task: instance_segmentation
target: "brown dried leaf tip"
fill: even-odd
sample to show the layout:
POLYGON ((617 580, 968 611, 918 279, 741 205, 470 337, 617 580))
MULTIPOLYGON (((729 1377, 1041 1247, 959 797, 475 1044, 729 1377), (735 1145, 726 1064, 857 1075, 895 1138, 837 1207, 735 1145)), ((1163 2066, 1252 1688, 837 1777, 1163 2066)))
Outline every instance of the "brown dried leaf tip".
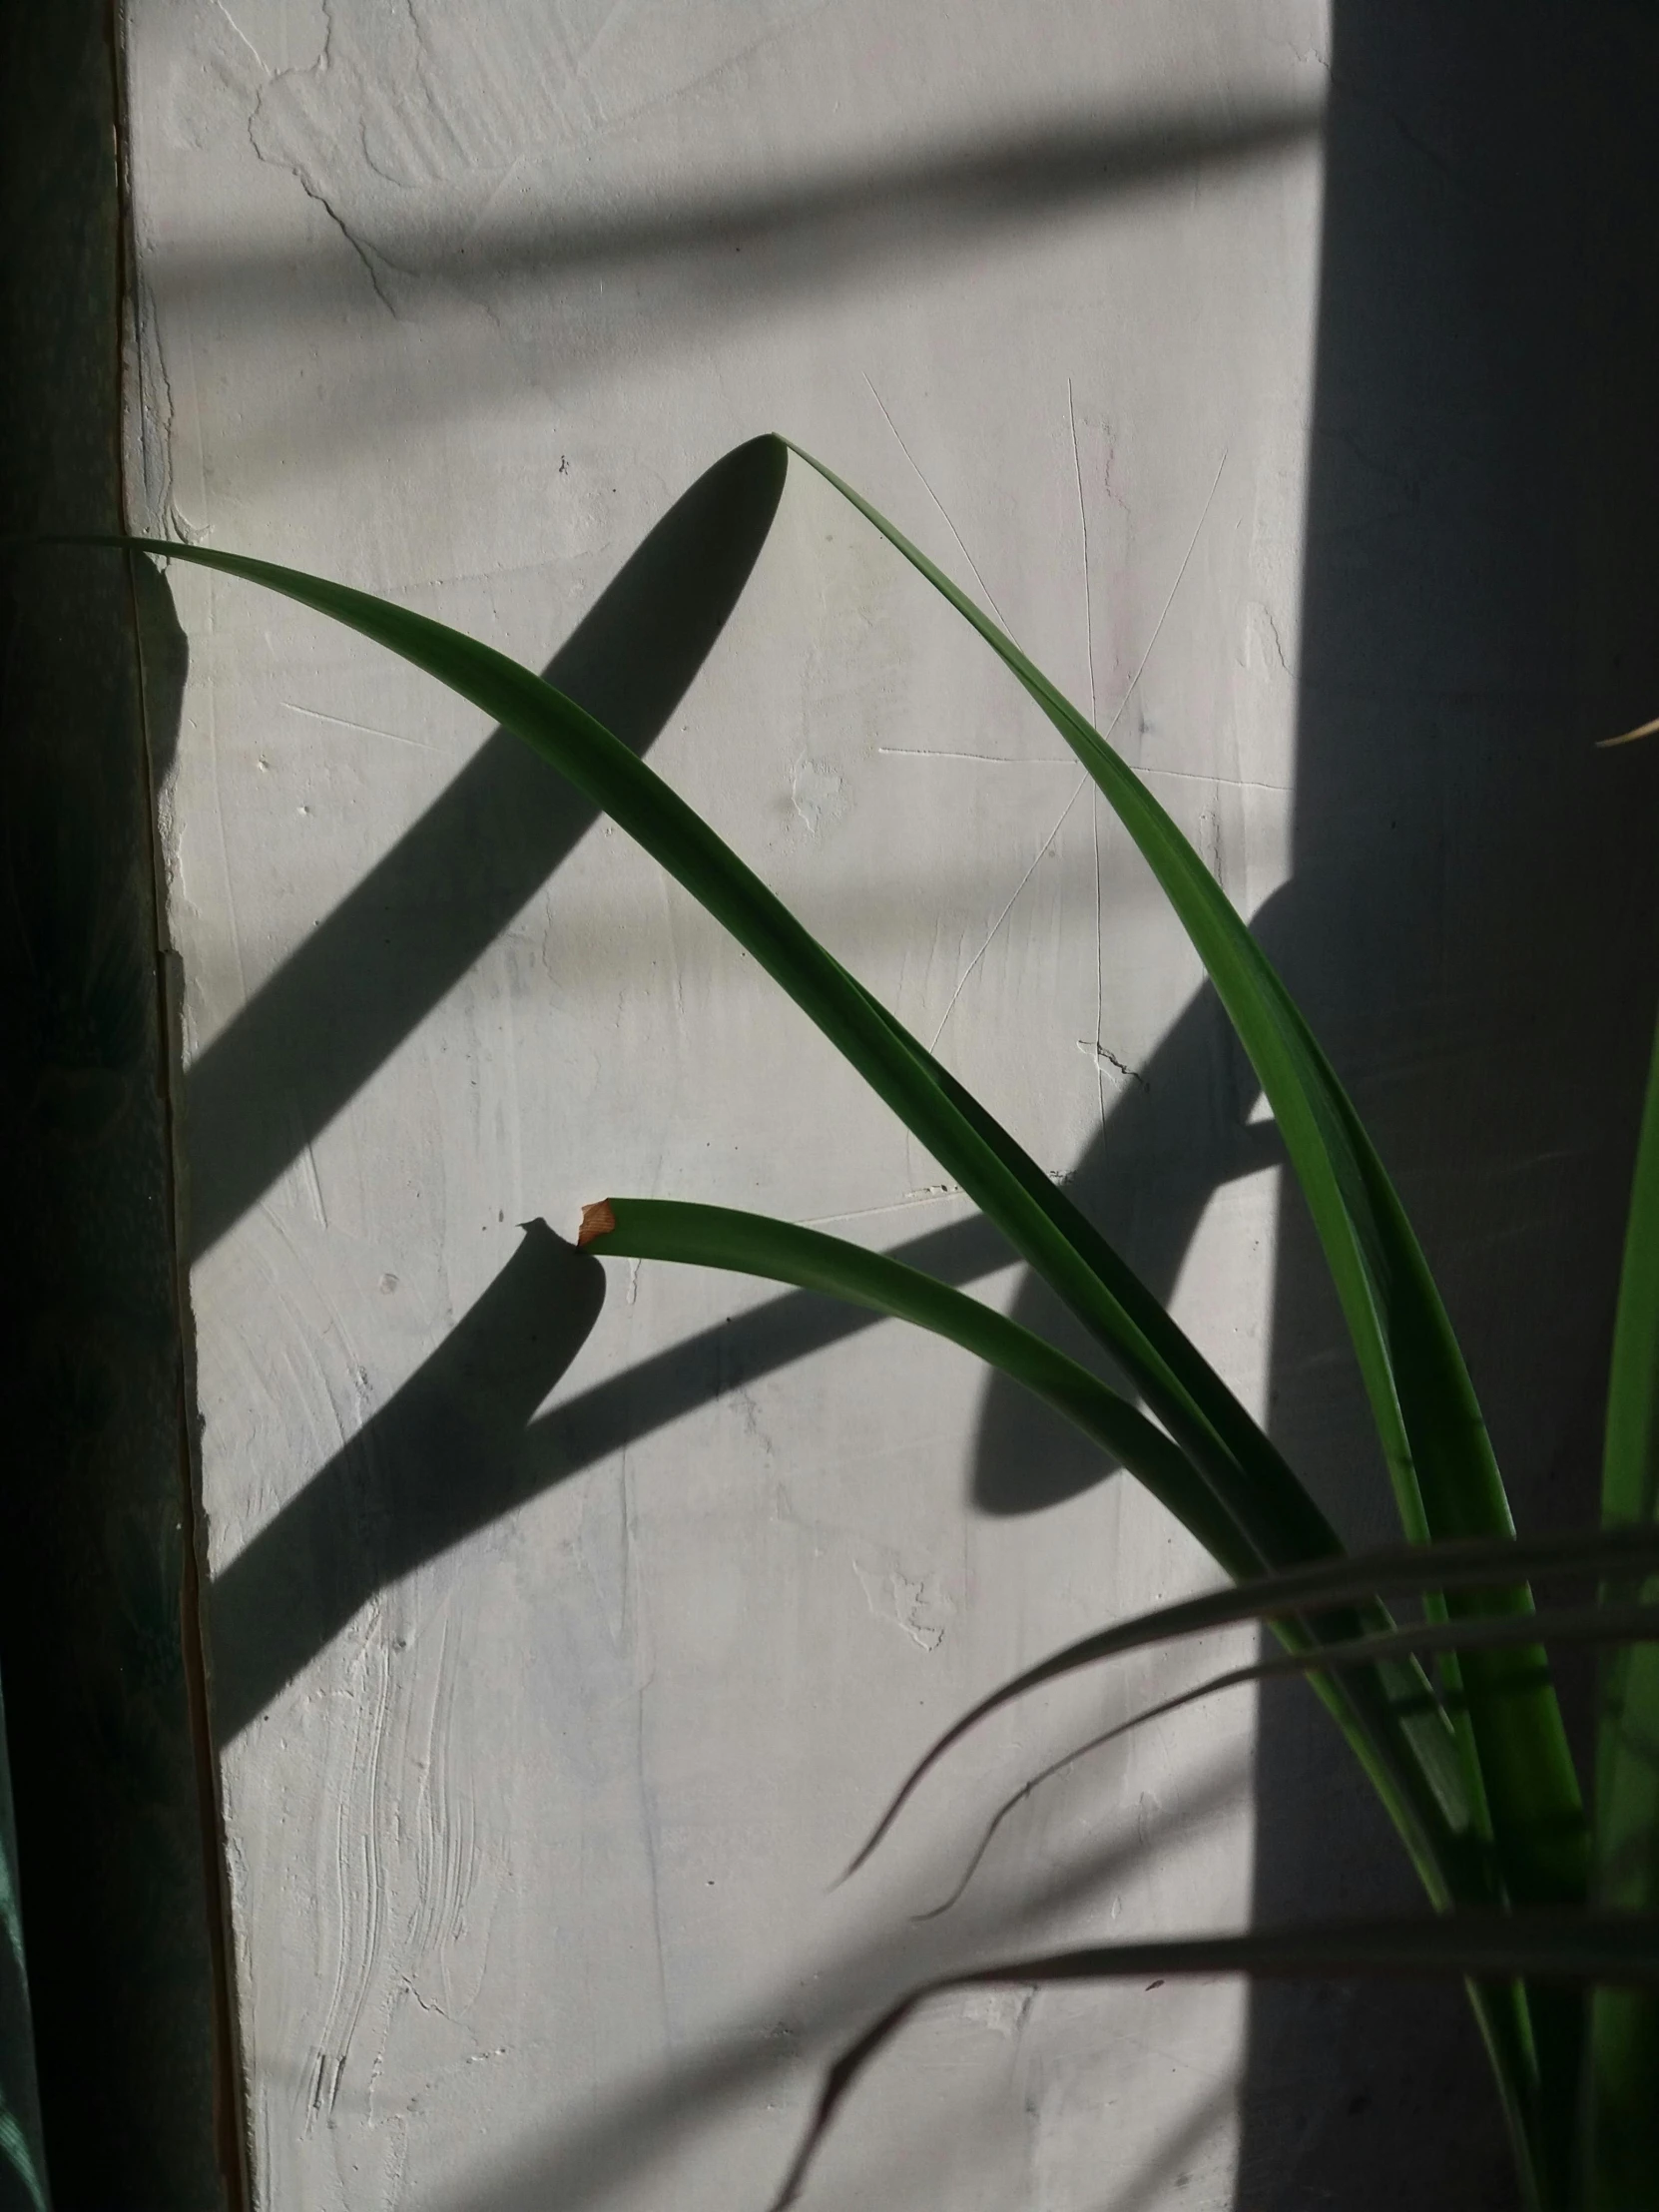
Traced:
POLYGON ((608 1199, 583 1207, 577 1240, 578 1248, 585 1247, 598 1238, 613 1233, 617 1227, 614 1209, 608 1199))

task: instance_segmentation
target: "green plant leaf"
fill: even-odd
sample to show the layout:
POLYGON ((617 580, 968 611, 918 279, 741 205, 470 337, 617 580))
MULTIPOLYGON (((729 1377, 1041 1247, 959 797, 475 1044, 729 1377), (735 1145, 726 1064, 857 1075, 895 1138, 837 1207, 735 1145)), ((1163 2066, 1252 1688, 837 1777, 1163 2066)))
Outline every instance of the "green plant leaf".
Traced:
MULTIPOLYGON (((1190 937, 1258 1073, 1322 1240, 1355 1345, 1407 1536, 1420 1540, 1512 1533, 1508 1504, 1471 1383, 1430 1274, 1384 1169, 1338 1079, 1281 980, 1193 846, 1135 773, 986 614, 883 516, 825 464, 794 444, 789 448, 847 499, 977 631, 1063 737, 1133 837, 1190 937)), ((1566 1901, 1584 1894, 1586 1849, 1576 1781, 1554 1697, 1545 1687, 1518 1699, 1512 1681, 1534 1667, 1524 1651, 1496 1663, 1489 1700, 1481 1677, 1469 1686, 1486 1785, 1501 1820, 1497 1846, 1512 1893, 1524 1902, 1566 1901)), ((1530 1598, 1521 1588, 1469 1601, 1479 1610, 1525 1610, 1530 1598)))
MULTIPOLYGON (((1244 1554, 1237 1529, 1218 1517, 1214 1500, 1181 1450, 1115 1392, 1053 1348, 978 1302, 899 1262, 814 1230, 748 1212, 671 1201, 613 1198, 585 1209, 580 1241, 602 1254, 727 1269, 826 1293, 931 1330, 1013 1377, 1125 1463, 1204 1543, 1223 1568, 1239 1573, 1244 1554)), ((1446 1731, 1440 1710, 1419 1668, 1384 1667, 1364 1693, 1381 1702, 1392 1728, 1427 1738, 1446 1731)), ((1294 1651, 1391 1628, 1387 1614, 1362 1585, 1356 1593, 1367 1611, 1340 1610, 1332 1599, 1313 1623, 1286 1606, 1276 1620, 1280 1636, 1294 1651)), ((1365 1760, 1370 1746, 1355 1737, 1353 1718, 1342 1689, 1323 1677, 1314 1685, 1365 1760)), ((1306 1572, 1331 1575, 1331 1562, 1306 1572)))
POLYGON ((725 1269, 813 1290, 924 1329, 956 1345, 1021 1383, 1126 1465, 1218 1558, 1242 1553, 1241 1533, 1219 1515, 1214 1495, 1179 1448, 1129 1401, 1074 1361, 990 1307, 908 1265, 816 1230, 737 1210, 681 1202, 615 1198, 585 1209, 578 1242, 599 1254, 725 1269))
MULTIPOLYGON (((907 1775, 845 1872, 853 1874, 876 1849, 915 1790, 944 1755, 985 1719, 1040 1686, 1127 1653, 1248 1621, 1274 1622, 1297 1616, 1316 1619, 1328 1607, 1456 1588, 1506 1585, 1518 1574, 1555 1576, 1659 1565, 1659 1526, 1556 1534, 1543 1538, 1455 1539, 1438 1544, 1382 1547, 1273 1576, 1260 1578, 1142 1613, 1070 1643, 1001 1684, 938 1736, 907 1775)), ((1511 1617, 1475 1617, 1446 1624, 1449 1630, 1493 1628, 1505 1636, 1525 1629, 1511 1617)))
MULTIPOLYGON (((1575 1607, 1544 1607, 1527 1616, 1440 1617, 1359 1637, 1291 1651, 1215 1674, 1134 1713, 1077 1745, 1034 1774, 996 1809, 950 1895, 917 1919, 936 1919, 960 1898, 1005 1819, 1049 1780, 1144 1726, 1227 1691, 1279 1680, 1444 1652, 1502 1648, 1533 1639, 1549 1648, 1563 1644, 1641 1646, 1659 1641, 1659 1603, 1602 1600, 1575 1607)), ((860 1864, 872 1847, 866 1846, 852 1866, 860 1864)))
MULTIPOLYGON (((1248 1532, 1249 1548, 1222 1562, 1235 1574, 1341 1553, 1337 1536, 1266 1436, 1144 1286, 1016 1143, 815 939, 685 802, 585 710, 497 650, 412 611, 306 573, 202 546, 138 539, 97 540, 215 570, 264 586, 334 619, 426 671, 525 741, 641 843, 774 977, 1114 1357, 1214 1491, 1221 1511, 1248 1532)), ((1472 1816, 1439 1716, 1401 1723, 1382 1686, 1361 1675, 1341 1687, 1339 1716, 1436 1903, 1482 1893, 1483 1866, 1468 1844, 1472 1816)))
MULTIPOLYGON (((1221 1512, 1248 1533, 1251 1555, 1226 1562, 1236 1575, 1338 1554, 1342 1546, 1304 1488, 1215 1372, 1097 1233, 1016 1144, 802 926, 704 822, 601 724, 534 674, 488 646, 399 606, 302 572, 198 545, 122 538, 101 541, 215 570, 273 589, 345 625, 426 671, 525 741, 650 851, 793 998, 1116 1360, 1214 1492, 1221 1512)), ((1401 1715, 1384 1681, 1365 1673, 1320 1685, 1396 1827, 1434 1904, 1489 1896, 1492 1872, 1478 1842, 1477 1813, 1439 1713, 1401 1715)), ((1528 2108, 1526 2023, 1510 1997, 1486 1992, 1476 1998, 1507 2109, 1518 2127, 1528 2108)))
MULTIPOLYGON (((1615 1326, 1606 1417, 1602 1496, 1603 1518, 1610 1525, 1652 1529, 1659 1510, 1659 1038, 1656 1034, 1637 1149, 1615 1326)), ((1600 1989, 1592 1999, 1586 2090, 1584 2202, 1589 2212, 1618 2212, 1647 2199, 1659 2174, 1659 1999, 1647 1991, 1600 1989)), ((1604 1670, 1597 1760, 1596 1895, 1604 1906, 1652 1911, 1659 1903, 1659 1652, 1645 1647, 1617 1655, 1604 1670)), ((1609 1579, 1609 1594, 1630 1592, 1628 1579, 1609 1579)), ((1649 1579, 1646 1594, 1659 1594, 1659 1584, 1649 1579)))
MULTIPOLYGON (((860 2075, 920 2004, 935 1995, 964 1988, 1001 1985, 1040 1987, 1096 1981, 1146 1979, 1150 1990, 1169 1977, 1243 1975, 1258 1978, 1334 1980, 1525 1977, 1534 1983, 1605 1982, 1648 1990, 1659 1988, 1659 1915, 1535 1910, 1522 1914, 1469 1911, 1427 1919, 1335 1923, 1288 1930, 1096 1945, 1001 1961, 939 1976, 907 1992, 841 2053, 829 2070, 803 2141, 769 2212, 781 2212, 798 2199, 812 2162, 837 2112, 860 2075)), ((1624 2212, 1652 2203, 1650 2172, 1641 2194, 1626 2200, 1624 2212)))
MULTIPOLYGON (((977 631, 1066 741, 1137 844, 1195 946, 1263 1085, 1326 1255, 1350 1330, 1406 1536, 1424 1539, 1508 1533, 1513 1522, 1478 1403, 1432 1277, 1391 1184, 1354 1108, 1284 985, 1194 848, 1140 779, 989 616, 874 508, 823 462, 792 443, 789 448, 845 497, 977 631)), ((1524 1647, 1469 1655, 1462 1668, 1466 1693, 1465 1759, 1474 1811, 1489 1833, 1505 1896, 1525 1906, 1578 1902, 1586 1895, 1590 1849, 1577 1780, 1544 1654, 1524 1647)), ((1552 2192, 1564 2190, 1582 2044, 1581 2006, 1549 1996, 1532 2019, 1552 2192)), ((1520 1586, 1460 1596, 1456 1609, 1525 1615, 1531 1594, 1520 1586)))

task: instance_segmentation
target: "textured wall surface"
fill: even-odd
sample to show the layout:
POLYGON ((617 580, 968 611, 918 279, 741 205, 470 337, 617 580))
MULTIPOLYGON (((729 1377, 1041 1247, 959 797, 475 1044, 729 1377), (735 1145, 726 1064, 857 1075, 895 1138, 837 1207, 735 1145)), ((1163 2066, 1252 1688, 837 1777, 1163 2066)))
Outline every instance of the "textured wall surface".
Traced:
MULTIPOLYGON (((1212 1642, 1041 1702, 962 1749, 856 1883, 828 1888, 909 1760, 964 1703, 1059 1639, 1209 1578, 1163 1512, 934 1344, 736 1280, 580 1260, 567 1246, 582 1201, 629 1191, 757 1206, 899 1250, 1005 1304, 1021 1280, 929 1161, 698 909, 509 740, 399 666, 269 596, 174 567, 185 652, 154 674, 170 927, 183 960, 188 1208, 236 1957, 258 2200, 274 2212, 463 2212, 760 2202, 784 2167, 825 2051, 922 1965, 1069 1931, 1238 1925, 1253 1896, 1252 1705, 1234 1697, 1150 1731, 1039 1796, 1007 1829, 953 1917, 919 1927, 1003 1791, 1077 1732, 1249 1647, 1212 1642)), ((1224 1048, 1175 1065, 1163 1115, 1147 1068, 1197 986, 1196 966, 1122 837, 1012 683, 828 488, 743 443, 775 426, 821 452, 982 597, 1143 769, 1247 911, 1286 876, 1327 33, 1314 0, 919 5, 874 1, 131 0, 128 55, 139 293, 128 446, 134 508, 155 528, 323 570, 474 631, 553 677, 614 724, 1063 1178, 1112 1123, 1156 1194, 1117 1225, 1236 1387, 1262 1402, 1277 1203, 1271 1139, 1224 1048)), ((824 2205, 1219 2207, 1231 2203, 1246 2000, 1233 1988, 940 2001, 881 2063, 814 2186, 824 2205)))

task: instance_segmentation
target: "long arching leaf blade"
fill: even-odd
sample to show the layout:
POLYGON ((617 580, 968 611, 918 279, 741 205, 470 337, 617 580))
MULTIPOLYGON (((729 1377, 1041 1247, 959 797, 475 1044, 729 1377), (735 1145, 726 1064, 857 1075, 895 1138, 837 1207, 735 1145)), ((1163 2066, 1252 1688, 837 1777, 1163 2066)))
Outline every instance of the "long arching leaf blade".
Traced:
MULTIPOLYGON (((304 572, 203 546, 139 539, 102 541, 240 577, 322 613, 426 671, 520 737, 640 842, 772 975, 1118 1361, 1214 1490, 1224 1511, 1249 1531, 1258 1570, 1340 1552, 1341 1545, 1313 1501, 1213 1369, 1040 1169, 813 937, 695 812, 591 715, 530 671, 483 643, 402 607, 304 572)), ((1465 1845, 1471 1812, 1438 1723, 1398 1722, 1382 1690, 1362 1676, 1344 1686, 1344 1723, 1434 1901, 1483 1894, 1482 1862, 1465 1845)))
MULTIPOLYGON (((1511 1532, 1512 1518, 1478 1403, 1434 1282, 1394 1190, 1354 1108, 1284 985, 1188 839, 1132 770, 990 617, 893 525, 823 462, 792 443, 789 448, 843 495, 977 631, 1066 741, 1136 842, 1195 946, 1263 1085, 1324 1248, 1354 1344, 1406 1535, 1422 1539, 1511 1532)), ((1468 1699, 1459 1723, 1475 1812, 1488 1831, 1506 1895, 1529 1906, 1583 1901, 1589 1872, 1588 1831, 1566 1735, 1544 1653, 1524 1646, 1511 1652, 1470 1654, 1459 1666, 1468 1699)), ((1532 2018, 1552 2190, 1564 2189, 1583 2042, 1582 2007, 1545 1992, 1532 2018)), ((1457 1599, 1459 1609, 1525 1615, 1531 1594, 1519 1586, 1457 1599)))
POLYGON ((908 1265, 822 1232, 749 1212, 682 1202, 614 1198, 586 1208, 578 1241, 597 1254, 725 1269, 820 1292, 922 1328, 956 1345, 1023 1385, 1113 1454, 1192 1530, 1224 1567, 1249 1555, 1242 1533, 1219 1515, 1213 1494, 1178 1447, 1126 1398, 1072 1360, 994 1309, 908 1265))
MULTIPOLYGON (((769 2212, 781 2212, 798 2199, 813 2160, 854 2083, 919 2005, 934 1995, 963 1988, 1003 1985, 1034 1987, 1140 1979, 1152 1986, 1169 1977, 1243 1975, 1258 1978, 1333 1980, 1473 1978, 1494 1981, 1519 1976, 1544 1983, 1603 1982, 1646 1990, 1659 1989, 1659 1916, 1564 1910, 1522 1914, 1461 1912, 1436 1918, 1328 1924, 1297 1929, 1098 1945, 1004 1960, 937 1977, 907 1992, 841 2053, 830 2069, 804 2138, 769 2212)), ((1650 2201, 1650 2186, 1626 2203, 1625 2212, 1650 2201)))
MULTIPOLYGON (((581 1242, 602 1253, 732 1270, 819 1291, 931 1330, 1013 1377, 1122 1460, 1207 1546, 1220 1565, 1237 1576, 1246 1570, 1240 1532, 1218 1517, 1215 1503, 1183 1452, 1121 1397, 1055 1349, 984 1305, 907 1266, 817 1230, 742 1211, 670 1201, 615 1198, 586 1208, 581 1242)), ((1419 1668, 1386 1664, 1362 1687, 1388 1724, 1431 1746, 1446 1731, 1443 1716, 1419 1668)), ((1313 1623, 1287 1607, 1276 1619, 1277 1633, 1293 1651, 1390 1629, 1393 1623, 1368 1590, 1360 1592, 1364 1612, 1327 1604, 1313 1623)), ((1364 1762, 1371 1757, 1369 1739, 1356 1730, 1346 1687, 1322 1676, 1315 1685, 1364 1762)), ((1330 1574, 1330 1562, 1306 1572, 1330 1574)))
MULTIPOLYGON (((1504 1586, 1517 1575, 1557 1575, 1659 1566, 1659 1528, 1647 1527, 1533 1538, 1457 1539, 1440 1544, 1381 1547, 1176 1602, 1080 1637, 997 1686, 936 1738, 909 1772, 847 1869, 853 1873, 875 1850, 917 1788, 944 1756, 982 1721, 1040 1687, 1124 1654, 1249 1621, 1275 1623, 1393 1596, 1421 1596, 1439 1590, 1504 1586)), ((1517 1627, 1512 1618, 1476 1616, 1448 1623, 1449 1628, 1517 1627)))
MULTIPOLYGON (((1659 1603, 1603 1601, 1572 1607, 1543 1607, 1525 1618, 1506 1616, 1439 1617, 1307 1649, 1297 1649, 1211 1675, 1133 1713, 1077 1745, 1034 1774, 996 1809, 951 1893, 920 1919, 935 1919, 959 1900, 1005 1819, 1048 1781, 1143 1727, 1223 1693, 1276 1681, 1456 1651, 1504 1648, 1533 1639, 1551 1648, 1559 1645, 1642 1647, 1659 1641, 1659 1603)), ((867 1845, 853 1866, 869 1855, 867 1845)))

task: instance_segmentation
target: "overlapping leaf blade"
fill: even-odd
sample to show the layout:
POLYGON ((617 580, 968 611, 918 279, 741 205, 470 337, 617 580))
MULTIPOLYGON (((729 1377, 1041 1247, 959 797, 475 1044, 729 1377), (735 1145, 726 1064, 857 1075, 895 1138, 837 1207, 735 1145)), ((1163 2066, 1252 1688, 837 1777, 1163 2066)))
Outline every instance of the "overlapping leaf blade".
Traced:
MULTIPOLYGON (((339 621, 424 669, 520 736, 641 842, 776 978, 1115 1358, 1215 1494, 1219 1511, 1248 1533, 1252 1569, 1282 1567, 1338 1552, 1337 1539, 1281 1456, 1178 1328, 1028 1156, 813 938, 693 811, 593 718, 532 673, 485 645, 401 607, 300 572, 200 546, 123 539, 122 543, 263 584, 339 621)), ((1382 1680, 1364 1673, 1327 1690, 1436 1904, 1488 1894, 1488 1863, 1470 1843, 1475 1810, 1447 1747, 1442 1715, 1402 1715, 1382 1680)), ((1512 2116, 1527 2100, 1524 2020, 1490 1994, 1477 1999, 1512 2116)), ((1020 678, 1071 735, 1092 737, 1034 670, 1020 678)), ((1162 826, 1170 850, 1208 884, 1201 863, 1143 792, 1145 821, 1162 826)), ((1213 932, 1223 958, 1250 941, 1213 884, 1208 887, 1225 920, 1213 932)), ((1014 649, 934 571, 936 580, 1015 666, 1014 649)))
MULTIPOLYGON (((988 615, 873 507, 822 462, 793 443, 790 448, 845 497, 972 625, 1064 738, 1131 835, 1186 928, 1263 1084, 1327 1257, 1352 1337, 1406 1535, 1427 1538, 1506 1533, 1512 1528, 1509 1507, 1471 1382, 1425 1260, 1378 1155, 1329 1063, 1273 968, 1190 843, 1138 777, 988 615)), ((1588 1878, 1588 1834, 1565 1732, 1542 1650, 1524 1645, 1509 1652, 1472 1654, 1463 1665, 1471 1786, 1490 1831, 1505 1894, 1520 1904, 1581 1902, 1588 1878)), ((1566 2188, 1567 2142, 1580 2062, 1581 2008, 1545 1994, 1534 2007, 1532 2030, 1538 2059, 1551 2190, 1566 2188)), ((1530 1593, 1520 1586, 1454 1600, 1462 1608, 1525 1614, 1530 1593)))
MULTIPOLYGON (((518 735, 639 841, 758 959, 1116 1358, 1252 1544, 1248 1568, 1260 1569, 1340 1552, 1338 1540, 1283 1460, 1202 1356, 1042 1171, 813 937, 691 808, 593 717, 530 671, 477 640, 374 596, 295 570, 203 546, 134 539, 115 542, 259 583, 336 620, 429 673, 518 735)), ((1382 1686, 1362 1676, 1342 1687, 1346 1726, 1435 1902, 1468 1893, 1478 1869, 1466 1846, 1468 1811, 1436 1717, 1400 1720, 1382 1686)))
MULTIPOLYGON (((1249 1553, 1238 1529, 1219 1515, 1212 1497, 1180 1449, 1116 1392, 1046 1343, 977 1301, 912 1268, 824 1233, 757 1214, 681 1202, 614 1198, 586 1209, 582 1240, 600 1253, 734 1270, 837 1297, 940 1334, 1018 1381, 1124 1462, 1204 1543, 1222 1567, 1237 1576, 1249 1573, 1249 1553)), ((1392 1624, 1371 1590, 1356 1586, 1357 1606, 1330 1597, 1311 1621, 1289 1605, 1276 1616, 1277 1630, 1292 1651, 1390 1630, 1392 1624)), ((1394 1724, 1429 1742, 1444 1723, 1429 1686, 1417 1667, 1382 1663, 1364 1691, 1394 1724)), ((1369 1738, 1356 1732, 1345 1688, 1322 1679, 1315 1686, 1369 1767, 1373 1757, 1369 1738)), ((1331 1575, 1330 1563, 1304 1572, 1331 1575)))
MULTIPOLYGON (((1551 1649, 1562 1645, 1639 1647, 1659 1642, 1659 1603, 1602 1599, 1576 1606, 1546 1606, 1526 1615, 1442 1616, 1335 1642, 1294 1649, 1200 1679, 1091 1736, 1031 1776, 996 1810, 951 1894, 922 1919, 935 1917, 959 1899, 1004 1819, 1040 1787, 1090 1755, 1116 1743, 1145 1726, 1230 1691, 1297 1677, 1307 1678, 1356 1667, 1382 1666, 1435 1654, 1504 1649, 1533 1640, 1551 1649)), ((851 1864, 854 1871, 890 1822, 890 1816, 851 1864)), ((1069 1669, 1053 1668, 1044 1677, 1051 1680, 1069 1669)))
MULTIPOLYGON (((838 490, 974 627, 1067 741, 1133 837, 1190 936, 1258 1072, 1322 1239, 1351 1330, 1407 1535, 1420 1540, 1509 1533, 1513 1524, 1478 1404, 1436 1289, 1389 1180, 1344 1090, 1279 977, 1190 842, 1133 771, 982 610, 874 508, 825 464, 792 444, 792 450, 838 490)), ((1576 1782, 1552 1697, 1543 1689, 1520 1699, 1510 1692, 1490 1699, 1489 1784, 1512 1795, 1516 1893, 1538 1883, 1551 1894, 1579 1894, 1583 1885, 1583 1840, 1564 1852, 1557 1831, 1577 1801, 1576 1782)), ((1524 1609, 1527 1594, 1518 1588, 1509 1603, 1524 1609)))
POLYGON ((1213 1494, 1178 1447, 1126 1398, 1072 1360, 999 1312, 915 1268, 827 1234, 753 1213, 683 1202, 615 1198, 586 1210, 580 1241, 598 1254, 726 1269, 819 1292, 914 1325, 946 1339, 1025 1386, 1125 1464, 1224 1563, 1248 1555, 1242 1533, 1219 1513, 1213 1494))
MULTIPOLYGON (((988 1985, 1043 1987, 1089 1981, 1163 1979, 1183 1975, 1342 1980, 1526 1977, 1532 1983, 1603 1982, 1647 1992, 1659 1989, 1659 1916, 1556 1909, 1514 1913, 1463 1911, 1429 1920, 1386 1920, 1097 1945, 998 1961, 940 1976, 905 1993, 830 2065, 803 2140, 769 2212, 781 2212, 798 2199, 815 2155, 855 2082, 921 2003, 945 1991, 988 1985)), ((1638 2212, 1652 2202, 1651 2173, 1637 2195, 1624 2201, 1620 2212, 1638 2212)))

